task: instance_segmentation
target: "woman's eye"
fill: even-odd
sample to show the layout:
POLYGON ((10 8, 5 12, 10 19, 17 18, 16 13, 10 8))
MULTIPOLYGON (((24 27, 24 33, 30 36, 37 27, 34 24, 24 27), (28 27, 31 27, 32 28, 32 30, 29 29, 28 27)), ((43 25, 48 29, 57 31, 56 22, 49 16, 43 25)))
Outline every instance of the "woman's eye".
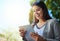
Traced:
POLYGON ((37 11, 40 11, 40 9, 37 9, 37 11))
POLYGON ((35 12, 34 10, 33 12, 35 12))
POLYGON ((36 12, 41 10, 39 9, 35 9, 37 10, 33 10, 33 12, 36 12))

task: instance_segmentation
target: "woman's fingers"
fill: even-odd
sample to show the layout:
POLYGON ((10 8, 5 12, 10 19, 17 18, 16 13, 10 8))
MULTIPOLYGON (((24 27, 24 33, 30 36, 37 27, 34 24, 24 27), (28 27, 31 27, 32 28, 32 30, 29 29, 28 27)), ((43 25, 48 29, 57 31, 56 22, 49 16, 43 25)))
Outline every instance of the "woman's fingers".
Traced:
POLYGON ((20 33, 20 36, 23 37, 25 36, 25 33, 20 33))
POLYGON ((22 27, 20 27, 19 32, 20 32, 20 36, 24 37, 26 32, 26 30, 22 27))
POLYGON ((26 32, 25 31, 21 31, 20 34, 20 36, 24 37, 26 32))
POLYGON ((32 32, 29 34, 32 36, 37 36, 39 34, 32 32))
POLYGON ((30 34, 32 39, 36 41, 37 40, 39 35, 37 33, 31 32, 30 34))
POLYGON ((30 33, 31 37, 33 37, 33 38, 37 36, 38 36, 38 34, 33 32, 30 33))

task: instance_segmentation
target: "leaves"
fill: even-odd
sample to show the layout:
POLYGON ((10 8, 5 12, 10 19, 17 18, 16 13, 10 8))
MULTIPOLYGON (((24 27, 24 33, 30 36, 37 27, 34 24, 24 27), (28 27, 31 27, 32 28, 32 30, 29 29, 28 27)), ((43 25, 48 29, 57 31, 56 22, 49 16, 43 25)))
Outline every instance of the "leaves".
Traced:
POLYGON ((33 5, 31 4, 37 0, 31 0, 30 3, 30 5, 33 5))
POLYGON ((33 13, 32 9, 30 9, 29 18, 30 25, 33 21, 33 13))

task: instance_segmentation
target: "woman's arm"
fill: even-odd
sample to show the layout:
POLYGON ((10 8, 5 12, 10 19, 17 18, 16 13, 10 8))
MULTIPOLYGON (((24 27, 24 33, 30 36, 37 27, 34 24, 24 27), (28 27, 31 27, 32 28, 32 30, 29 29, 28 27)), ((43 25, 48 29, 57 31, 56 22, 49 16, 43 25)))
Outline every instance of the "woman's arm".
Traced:
POLYGON ((19 30, 20 34, 20 36, 21 36, 23 41, 27 41, 27 39, 25 37, 26 31, 23 26, 20 26, 19 30))
POLYGON ((48 41, 60 41, 60 23, 59 22, 55 20, 55 21, 52 22, 52 25, 54 33, 54 39, 45 39, 48 41))

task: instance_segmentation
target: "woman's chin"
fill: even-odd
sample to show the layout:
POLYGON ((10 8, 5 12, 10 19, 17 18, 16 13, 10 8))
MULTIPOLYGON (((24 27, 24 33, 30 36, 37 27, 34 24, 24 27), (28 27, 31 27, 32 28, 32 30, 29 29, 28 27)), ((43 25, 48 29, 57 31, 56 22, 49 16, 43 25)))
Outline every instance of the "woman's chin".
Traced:
POLYGON ((43 19, 42 18, 38 17, 35 18, 39 20, 39 19, 43 19))
POLYGON ((39 20, 41 18, 37 17, 35 18, 39 20))

